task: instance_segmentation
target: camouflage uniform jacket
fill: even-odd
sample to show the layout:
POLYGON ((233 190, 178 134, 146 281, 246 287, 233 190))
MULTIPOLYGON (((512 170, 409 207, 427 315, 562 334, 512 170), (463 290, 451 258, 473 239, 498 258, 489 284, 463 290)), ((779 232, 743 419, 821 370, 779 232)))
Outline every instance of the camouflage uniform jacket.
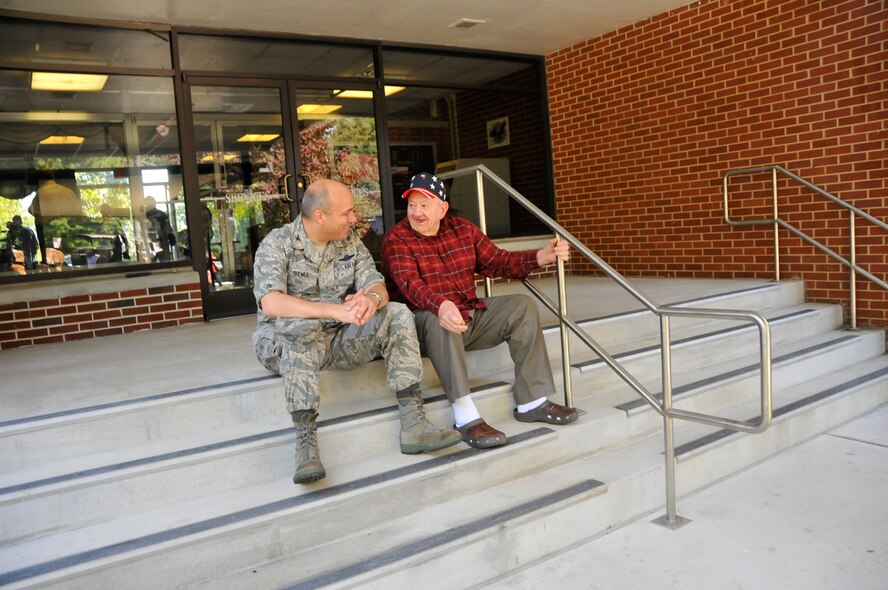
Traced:
MULTIPOLYGON (((345 240, 330 241, 323 251, 306 235, 300 214, 293 222, 272 231, 264 238, 257 250, 254 265, 254 295, 256 299, 258 324, 253 337, 255 343, 261 334, 270 339, 275 331, 276 318, 268 318, 262 313, 261 298, 271 291, 278 291, 314 302, 341 303, 348 294, 384 281, 383 277, 376 269, 373 258, 356 233, 352 230, 345 240)), ((280 318, 278 333, 285 332, 289 336, 296 336, 293 332, 310 332, 338 326, 339 322, 333 319, 293 318, 280 318)))

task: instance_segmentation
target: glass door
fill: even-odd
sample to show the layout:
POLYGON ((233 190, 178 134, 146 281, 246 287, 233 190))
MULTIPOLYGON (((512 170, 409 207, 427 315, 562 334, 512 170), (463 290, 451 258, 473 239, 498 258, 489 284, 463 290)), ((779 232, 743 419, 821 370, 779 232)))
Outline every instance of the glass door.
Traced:
POLYGON ((291 221, 295 214, 295 195, 290 195, 293 160, 288 158, 287 146, 292 144, 282 111, 286 89, 276 81, 267 86, 211 85, 192 82, 188 85, 191 102, 201 231, 192 233, 192 246, 203 255, 203 261, 195 266, 205 270, 204 307, 209 318, 246 313, 256 308, 253 296, 253 260, 259 243, 270 231, 291 221))
POLYGON ((290 222, 298 213, 298 201, 306 184, 321 178, 334 179, 348 186, 354 195, 358 220, 357 229, 377 261, 384 233, 373 85, 337 85, 257 80, 211 79, 192 78, 185 86, 190 99, 199 205, 200 231, 191 233, 196 267, 204 272, 204 307, 209 319, 254 312, 252 264, 258 244, 271 230, 290 222))
POLYGON ((356 228, 376 261, 381 254, 381 242, 384 231, 380 185, 377 131, 372 87, 360 88, 349 88, 326 86, 311 88, 304 84, 293 84, 290 89, 292 117, 296 124, 296 138, 299 152, 298 165, 300 178, 306 182, 322 178, 337 180, 350 188, 354 197, 358 222, 356 228))

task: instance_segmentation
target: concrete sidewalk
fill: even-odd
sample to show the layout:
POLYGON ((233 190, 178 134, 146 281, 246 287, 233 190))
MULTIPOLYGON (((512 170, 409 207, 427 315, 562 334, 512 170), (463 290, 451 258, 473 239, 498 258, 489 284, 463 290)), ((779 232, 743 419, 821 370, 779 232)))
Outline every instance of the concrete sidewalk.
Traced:
POLYGON ((888 405, 875 412, 821 435, 677 503, 677 513, 693 521, 675 531, 650 523, 662 510, 574 548, 557 557, 542 561, 485 588, 500 590, 535 590, 540 588, 630 590, 653 588, 771 590, 880 590, 888 587, 888 405))

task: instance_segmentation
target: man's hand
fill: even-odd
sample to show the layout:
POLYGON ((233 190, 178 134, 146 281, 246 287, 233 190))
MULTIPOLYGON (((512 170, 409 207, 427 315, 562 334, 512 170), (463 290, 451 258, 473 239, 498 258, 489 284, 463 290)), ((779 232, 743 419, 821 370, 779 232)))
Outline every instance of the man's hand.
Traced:
POLYGON ((439 325, 449 332, 460 334, 464 333, 469 328, 463 319, 461 312, 451 300, 446 300, 439 308, 438 316, 439 320, 439 325))
POLYGON ((362 288, 355 293, 346 296, 345 301, 342 305, 342 316, 336 319, 344 323, 351 323, 359 325, 364 325, 376 312, 380 303, 376 298, 366 294, 362 288))
POLYGON ((554 263, 558 258, 565 262, 569 261, 569 244, 565 241, 554 238, 545 247, 537 251, 537 261, 540 266, 545 266, 554 263))

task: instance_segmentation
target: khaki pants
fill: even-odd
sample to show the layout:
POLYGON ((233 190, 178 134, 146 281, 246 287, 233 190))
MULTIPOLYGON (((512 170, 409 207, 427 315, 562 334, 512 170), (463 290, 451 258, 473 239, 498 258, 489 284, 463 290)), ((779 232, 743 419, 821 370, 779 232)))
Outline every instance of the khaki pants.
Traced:
POLYGON ((430 359, 451 402, 470 393, 465 355, 465 351, 485 349, 507 342, 515 368, 514 398, 520 405, 551 395, 555 392, 552 372, 541 328, 537 305, 526 295, 505 295, 483 299, 488 308, 474 311, 467 331, 462 334, 451 333, 440 326, 436 315, 422 310, 415 312, 417 333, 423 355, 430 359))

